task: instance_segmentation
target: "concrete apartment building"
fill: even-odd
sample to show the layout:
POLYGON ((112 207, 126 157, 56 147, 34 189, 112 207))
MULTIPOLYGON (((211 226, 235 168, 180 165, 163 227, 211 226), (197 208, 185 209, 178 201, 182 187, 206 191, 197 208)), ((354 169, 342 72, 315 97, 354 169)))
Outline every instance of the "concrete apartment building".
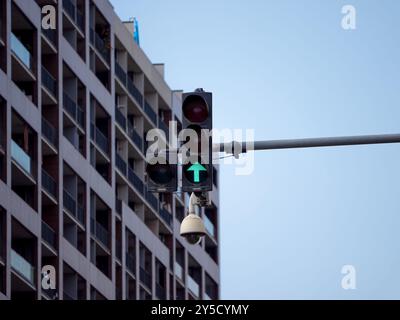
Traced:
POLYGON ((170 89, 163 77, 163 65, 153 65, 134 41, 128 25, 120 20, 107 0, 0 0, 0 299, 219 299, 218 172, 214 167, 214 190, 211 194, 212 208, 200 210, 208 233, 200 245, 191 246, 179 234, 180 221, 184 218, 189 198, 187 194, 154 194, 147 191, 145 170, 146 131, 157 127, 167 132, 169 120, 181 120, 180 94, 170 89), (41 28, 42 14, 40 8, 45 5, 54 5, 57 15, 57 26, 54 31, 41 28), (54 266, 56 273, 56 290, 42 287, 42 266, 54 266))

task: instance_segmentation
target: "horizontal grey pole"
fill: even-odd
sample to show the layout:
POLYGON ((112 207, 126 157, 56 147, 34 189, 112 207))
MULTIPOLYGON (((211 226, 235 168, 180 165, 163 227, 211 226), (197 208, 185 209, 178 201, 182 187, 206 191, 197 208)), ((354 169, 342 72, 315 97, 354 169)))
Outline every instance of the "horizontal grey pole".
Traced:
POLYGON ((248 151, 257 150, 289 149, 294 148, 307 148, 318 147, 343 146, 373 144, 400 143, 400 134, 386 134, 382 135, 374 135, 354 136, 332 137, 298 139, 271 140, 248 142, 236 142, 236 141, 225 143, 219 143, 214 145, 213 149, 218 152, 225 152, 229 154, 237 154, 244 153, 248 151))

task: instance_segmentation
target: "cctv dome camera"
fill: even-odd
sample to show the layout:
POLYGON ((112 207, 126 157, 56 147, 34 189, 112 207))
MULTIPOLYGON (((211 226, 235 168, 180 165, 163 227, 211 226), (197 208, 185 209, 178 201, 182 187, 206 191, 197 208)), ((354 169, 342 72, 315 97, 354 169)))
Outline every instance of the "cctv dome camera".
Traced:
POLYGON ((201 239, 205 234, 206 233, 204 225, 202 219, 198 216, 194 214, 190 214, 185 217, 186 218, 182 221, 180 231, 181 236, 185 237, 187 241, 191 244, 195 244, 199 243, 201 239))

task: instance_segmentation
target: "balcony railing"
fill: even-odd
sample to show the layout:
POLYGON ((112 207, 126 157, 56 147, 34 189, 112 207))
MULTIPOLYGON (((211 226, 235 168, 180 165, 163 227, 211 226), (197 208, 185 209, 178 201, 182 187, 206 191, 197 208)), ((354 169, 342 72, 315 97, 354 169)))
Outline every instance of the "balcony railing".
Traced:
POLYGON ((175 262, 174 269, 176 277, 180 278, 179 279, 183 281, 184 277, 183 277, 184 275, 183 268, 176 260, 175 262))
POLYGON ((141 266, 140 269, 140 281, 150 289, 151 289, 151 280, 152 282, 151 274, 141 266))
POLYGON ((32 70, 32 56, 30 52, 14 33, 11 33, 11 49, 14 53, 19 59, 28 69, 32 70))
POLYGON ((137 89, 132 80, 128 77, 127 78, 127 88, 129 92, 135 99, 142 108, 143 106, 143 97, 139 90, 137 89))
POLYGON ((84 32, 84 19, 83 15, 75 6, 72 2, 71 0, 63 0, 63 7, 66 12, 70 17, 76 24, 82 32, 83 30, 84 32))
POLYGON ((157 211, 158 211, 158 199, 150 192, 146 190, 145 197, 146 199, 154 210, 157 211))
POLYGON ((56 199, 57 199, 57 185, 54 179, 42 168, 42 185, 43 189, 56 199))
POLYGON ((204 300, 212 300, 210 296, 206 293, 204 293, 204 298, 203 296, 204 300))
POLYGON ((132 253, 126 252, 126 264, 127 268, 132 274, 136 274, 135 256, 132 253))
POLYGON ((126 86, 127 78, 127 74, 122 67, 116 60, 115 62, 115 73, 119 80, 126 86))
POLYGON ((126 130, 126 126, 127 120, 118 107, 115 107, 115 116, 116 122, 124 129, 122 130, 126 130))
POLYGON ((32 283, 34 282, 34 267, 23 257, 11 248, 11 267, 29 282, 32 283))
POLYGON ((12 157, 23 169, 25 171, 30 175, 32 174, 32 167, 31 158, 17 143, 12 140, 11 141, 11 155, 12 157))
POLYGON ((75 6, 72 1, 68 0, 63 0, 63 7, 66 12, 70 17, 75 22, 76 10, 75 6))
POLYGON ((42 66, 42 83, 45 88, 55 97, 57 96, 57 82, 56 80, 44 66, 42 66))
POLYGON ((109 233, 104 226, 103 226, 93 218, 91 216, 91 226, 92 232, 99 241, 108 248, 109 246, 109 233))
POLYGON ((63 102, 64 108, 73 119, 83 128, 85 127, 84 124, 84 113, 83 111, 77 104, 68 94, 64 92, 63 97, 63 102))
POLYGON ((133 126, 129 120, 127 122, 127 133, 128 135, 136 146, 142 151, 143 145, 142 139, 133 126))
POLYGON ((71 214, 76 218, 83 224, 84 224, 84 209, 82 206, 78 205, 75 199, 74 198, 68 191, 64 189, 63 196, 63 198, 64 208, 71 214))
POLYGON ((115 208, 116 206, 116 212, 120 214, 122 214, 122 200, 118 199, 116 199, 115 208))
POLYGON ((109 63, 110 59, 110 55, 109 48, 107 48, 105 40, 101 38, 101 37, 92 27, 90 30, 90 40, 93 45, 107 63, 109 63))
POLYGON ((82 12, 81 11, 77 9, 76 12, 76 19, 75 21, 77 25, 82 32, 84 32, 85 27, 84 23, 85 19, 84 21, 84 16, 82 12))
POLYGON ((116 258, 120 261, 122 261, 122 245, 120 241, 118 240, 116 240, 116 247, 115 252, 116 258))
POLYGON ((125 177, 127 174, 127 165, 126 163, 118 153, 116 151, 115 156, 116 166, 121 172, 125 177))
POLYGON ((144 110, 146 114, 155 125, 157 124, 157 115, 151 106, 145 100, 145 103, 144 110))
POLYGON ((57 140, 56 131, 54 127, 44 118, 42 118, 42 133, 43 135, 47 140, 49 142, 54 146, 58 145, 57 144, 57 140))
POLYGON ((100 131, 98 127, 96 127, 92 122, 91 125, 91 136, 98 146, 104 153, 109 154, 109 147, 108 138, 100 131))
POLYGON ((188 274, 187 281, 188 279, 187 283, 189 290, 197 297, 201 296, 200 295, 200 288, 198 283, 189 275, 188 274))
POLYGON ((215 237, 215 227, 211 220, 205 215, 204 216, 204 225, 207 232, 213 237, 215 237))
POLYGON ((68 294, 65 290, 63 293, 63 300, 77 300, 77 299, 73 297, 69 292, 68 294))
POLYGON ((144 190, 144 185, 142 181, 128 165, 128 179, 134 187, 139 193, 143 194, 144 190))
POLYGON ((159 212, 160 217, 161 217, 168 226, 171 226, 172 224, 172 214, 168 212, 165 208, 160 207, 159 212))
POLYGON ((55 29, 51 29, 51 28, 46 29, 42 28, 42 32, 49 41, 54 45, 56 45, 57 39, 57 33, 55 29))
POLYGON ((163 120, 159 119, 158 128, 164 131, 165 135, 167 140, 169 140, 169 130, 168 126, 163 120))
POLYGON ((156 296, 161 300, 165 300, 166 298, 166 291, 165 287, 161 286, 160 284, 156 283, 156 296))
POLYGON ((47 242, 48 244, 54 248, 56 247, 56 234, 54 230, 47 224, 43 221, 42 222, 42 236, 43 240, 47 242))

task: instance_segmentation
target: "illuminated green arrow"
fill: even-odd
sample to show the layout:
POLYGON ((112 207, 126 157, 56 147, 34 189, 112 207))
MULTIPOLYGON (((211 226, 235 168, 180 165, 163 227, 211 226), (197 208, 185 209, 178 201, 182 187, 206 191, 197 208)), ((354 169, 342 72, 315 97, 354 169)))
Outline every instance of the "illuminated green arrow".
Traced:
POLYGON ((207 170, 204 166, 197 162, 197 163, 194 164, 190 166, 187 170, 188 171, 193 171, 194 178, 194 182, 197 183, 201 182, 200 181, 200 171, 207 171, 207 170))

